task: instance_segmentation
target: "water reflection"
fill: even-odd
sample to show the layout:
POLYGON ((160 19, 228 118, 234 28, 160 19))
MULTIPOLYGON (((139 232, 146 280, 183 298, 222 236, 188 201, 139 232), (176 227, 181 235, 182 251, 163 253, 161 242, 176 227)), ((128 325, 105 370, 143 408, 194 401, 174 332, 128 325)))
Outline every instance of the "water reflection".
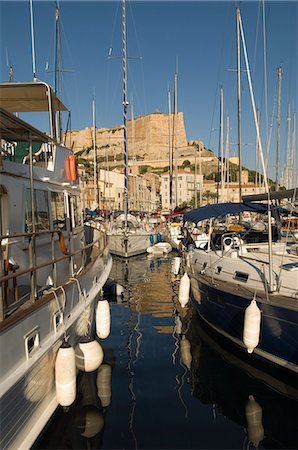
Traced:
POLYGON ((296 425, 297 421, 297 392, 260 371, 247 373, 246 366, 203 329, 191 304, 182 309, 178 299, 179 282, 183 271, 183 266, 178 274, 173 273, 173 258, 150 259, 146 255, 125 260, 114 258, 110 282, 122 286, 126 294, 121 297, 115 295, 110 297, 111 307, 111 335, 101 343, 104 351, 104 361, 96 372, 79 374, 77 400, 66 414, 60 409, 37 448, 110 449, 217 449, 264 448, 293 449, 297 447, 296 425))
POLYGON ((214 417, 221 415, 241 425, 245 429, 246 435, 243 445, 258 448, 277 448, 292 449, 296 448, 298 443, 296 430, 297 422, 297 390, 289 385, 274 378, 271 375, 247 365, 222 345, 210 331, 205 329, 194 311, 191 320, 186 322, 190 325, 185 335, 181 334, 180 348, 181 354, 186 353, 186 364, 190 370, 193 395, 199 399, 203 404, 213 405, 214 417), (189 341, 191 352, 190 356, 188 345, 185 344, 185 339, 189 341))

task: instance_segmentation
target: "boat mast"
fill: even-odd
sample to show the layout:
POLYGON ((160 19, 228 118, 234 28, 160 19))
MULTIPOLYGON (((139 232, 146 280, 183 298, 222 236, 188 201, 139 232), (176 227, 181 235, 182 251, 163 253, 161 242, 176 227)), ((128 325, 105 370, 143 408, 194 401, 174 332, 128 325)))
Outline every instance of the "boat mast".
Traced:
POLYGON ((238 6, 236 8, 236 21, 237 43, 237 98, 238 120, 238 150, 239 172, 239 201, 241 201, 242 193, 242 147, 241 124, 241 81, 240 74, 241 76, 240 53, 240 10, 238 6))
POLYGON ((172 212, 172 204, 173 200, 172 198, 173 178, 173 150, 171 142, 171 97, 170 90, 168 87, 168 114, 169 118, 168 122, 169 142, 169 194, 170 212, 172 212))
POLYGON ((249 63, 247 54, 246 45, 242 23, 240 12, 239 8, 237 7, 238 26, 241 33, 242 42, 247 75, 250 93, 255 125, 259 148, 260 152, 260 156, 263 172, 264 177, 265 191, 267 195, 268 205, 268 243, 269 265, 269 272, 268 289, 270 293, 274 291, 278 288, 274 282, 273 269, 272 240, 271 215, 271 211, 270 207, 271 203, 269 188, 267 179, 267 175, 266 166, 264 158, 260 133, 254 96, 252 85, 249 63))
POLYGON ((95 106, 95 99, 93 95, 92 102, 92 107, 93 127, 93 144, 94 160, 93 158, 94 166, 94 201, 95 207, 99 207, 98 198, 98 194, 97 175, 97 157, 96 138, 96 125, 95 106))
MULTIPOLYGON (((133 97, 132 95, 130 104, 131 114, 131 148, 130 152, 131 152, 133 164, 133 167, 135 167, 136 158, 135 153, 135 142, 134 121, 134 104, 133 97)), ((140 205, 138 204, 137 185, 137 176, 134 172, 133 175, 133 197, 134 199, 133 204, 134 208, 132 209, 140 209, 140 205)))
POLYGON ((178 100, 177 95, 178 75, 178 70, 176 70, 176 72, 174 76, 174 127, 173 134, 174 142, 175 162, 175 207, 179 206, 178 205, 178 165, 177 156, 178 158, 177 151, 177 122, 178 100))
POLYGON ((280 115, 281 87, 282 69, 280 65, 278 68, 278 86, 277 95, 278 99, 277 118, 277 131, 276 152, 276 184, 275 188, 277 192, 279 189, 279 171, 280 143, 280 115))
POLYGON ((226 128, 227 126, 226 133, 225 152, 225 159, 226 157, 225 164, 225 175, 227 184, 226 189, 227 187, 227 197, 226 201, 229 201, 229 153, 230 139, 229 135, 230 127, 229 120, 229 116, 227 116, 226 128))
POLYGON ((221 171, 220 169, 221 183, 221 202, 225 201, 224 200, 224 167, 223 160, 224 162, 223 153, 224 155, 223 146, 223 139, 224 141, 223 134, 223 107, 223 103, 224 99, 223 94, 223 89, 221 85, 220 94, 220 157, 221 161, 220 164, 221 171))
POLYGON ((35 50, 35 46, 34 27, 33 6, 33 0, 30 0, 30 14, 31 32, 31 41, 32 59, 32 65, 33 77, 33 81, 37 81, 36 72, 35 50))
POLYGON ((124 200, 125 230, 125 234, 127 231, 127 225, 128 203, 128 165, 127 142, 127 111, 128 107, 127 94, 127 54, 126 47, 127 49, 126 38, 126 0, 122 0, 122 57, 123 79, 123 118, 124 140, 124 200))
POLYGON ((290 102, 288 102, 288 106, 287 123, 287 148, 286 167, 286 189, 289 189, 290 187, 291 182, 290 181, 290 169, 291 161, 290 163, 291 149, 291 123, 290 106, 290 102))
MULTIPOLYGON (((60 100, 62 97, 62 89, 61 72, 62 74, 61 65, 61 48, 60 25, 60 18, 59 11, 58 2, 56 2, 56 6, 55 25, 56 23, 55 32, 55 79, 54 90, 56 95, 60 100)), ((58 134, 59 140, 61 143, 62 135, 62 117, 61 112, 58 108, 58 134)))
POLYGON ((292 183, 294 184, 292 184, 294 188, 297 186, 297 181, 296 164, 297 160, 296 162, 296 112, 294 112, 293 115, 293 119, 292 138, 292 156, 291 158, 293 170, 292 183))

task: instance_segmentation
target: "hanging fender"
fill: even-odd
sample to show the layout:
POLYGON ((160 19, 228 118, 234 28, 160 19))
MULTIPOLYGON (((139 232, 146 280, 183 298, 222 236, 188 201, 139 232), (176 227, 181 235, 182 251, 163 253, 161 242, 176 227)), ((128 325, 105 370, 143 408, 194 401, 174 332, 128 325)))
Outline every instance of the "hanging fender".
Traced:
POLYGON ((67 158, 69 158, 70 176, 70 180, 73 181, 77 180, 77 166, 76 157, 73 155, 71 155, 67 158))
POLYGON ((77 180, 77 165, 76 158, 74 155, 70 155, 65 157, 64 162, 65 171, 66 179, 69 181, 73 181, 77 180))

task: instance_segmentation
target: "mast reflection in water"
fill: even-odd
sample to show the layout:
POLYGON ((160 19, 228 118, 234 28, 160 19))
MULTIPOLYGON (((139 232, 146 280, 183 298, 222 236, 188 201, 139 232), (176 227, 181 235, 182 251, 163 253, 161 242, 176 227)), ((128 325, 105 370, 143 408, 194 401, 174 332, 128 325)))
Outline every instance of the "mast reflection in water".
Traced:
POLYGON ((192 306, 181 308, 178 301, 179 282, 182 272, 176 276, 171 272, 173 255, 168 258, 150 258, 146 255, 124 260, 115 258, 108 288, 104 291, 111 305, 111 335, 101 343, 104 351, 104 361, 96 372, 78 374, 78 394, 74 404, 66 413, 60 408, 34 448, 113 449, 240 449, 244 448, 297 449, 297 390, 258 370, 247 372, 247 367, 207 331, 202 326, 192 306), (117 296, 116 282, 123 287, 122 294, 117 296))

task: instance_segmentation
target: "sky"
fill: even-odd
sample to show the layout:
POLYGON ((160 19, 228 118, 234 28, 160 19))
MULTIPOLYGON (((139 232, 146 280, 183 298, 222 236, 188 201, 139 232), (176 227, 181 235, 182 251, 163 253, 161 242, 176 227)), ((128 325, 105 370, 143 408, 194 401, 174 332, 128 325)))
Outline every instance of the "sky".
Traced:
MULTIPOLYGON (((178 71, 178 111, 183 111, 187 140, 200 140, 217 154, 219 150, 220 122, 219 110, 220 89, 222 85, 224 102, 224 137, 226 137, 226 122, 229 115, 230 155, 237 154, 237 116, 236 3, 232 1, 132 1, 127 1, 128 101, 134 104, 134 117, 159 111, 168 113, 168 88, 173 102, 174 72, 178 71)), ((82 1, 60 0, 62 75, 62 99, 71 112, 72 130, 92 126, 92 95, 96 101, 96 127, 111 127, 123 124, 122 87, 122 48, 121 1, 82 1)), ((289 101, 291 110, 291 134, 293 123, 293 112, 297 111, 298 57, 298 1, 252 1, 239 2, 252 79, 256 106, 259 110, 263 151, 269 148, 269 172, 274 179, 276 154, 277 78, 278 67, 282 65, 281 98, 281 166, 285 165, 287 142, 287 106, 289 101), (264 35, 266 42, 266 55, 264 64, 264 35)), ((8 81, 9 74, 8 65, 13 65, 13 81, 29 81, 33 80, 30 23, 30 1, 0 1, 1 49, 0 81, 8 81)), ((33 0, 36 66, 37 79, 54 84, 55 1, 33 0)), ((242 47, 241 48, 241 76, 243 165, 255 169, 255 148, 256 136, 242 47)))

